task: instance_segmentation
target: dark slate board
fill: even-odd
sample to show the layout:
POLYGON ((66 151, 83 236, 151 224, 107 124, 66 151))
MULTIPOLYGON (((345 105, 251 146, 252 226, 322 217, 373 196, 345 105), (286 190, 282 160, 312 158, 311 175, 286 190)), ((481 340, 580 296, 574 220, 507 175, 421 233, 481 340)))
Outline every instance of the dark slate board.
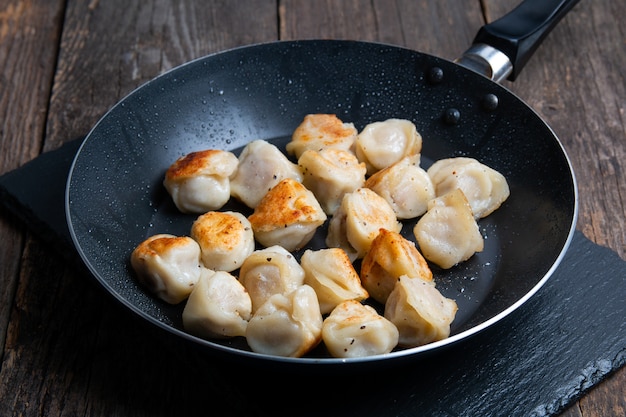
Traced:
MULTIPOLYGON (((614 252, 590 241, 577 231, 563 261, 553 276, 539 292, 520 308, 497 324, 465 341, 402 369, 378 370, 371 373, 310 377, 277 371, 275 381, 270 384, 267 376, 253 376, 242 382, 240 372, 233 370, 234 364, 217 364, 205 356, 188 355, 189 373, 201 378, 203 374, 220 380, 201 401, 207 405, 228 399, 229 415, 284 415, 399 416, 419 415, 430 416, 550 416, 562 411, 591 388, 626 363, 626 263, 614 252), (298 404, 296 409, 286 406, 298 404)), ((72 159, 80 144, 77 139, 56 150, 44 154, 20 168, 0 177, 0 195, 3 205, 43 238, 61 238, 69 258, 76 258, 65 221, 64 206, 65 183, 72 159)))

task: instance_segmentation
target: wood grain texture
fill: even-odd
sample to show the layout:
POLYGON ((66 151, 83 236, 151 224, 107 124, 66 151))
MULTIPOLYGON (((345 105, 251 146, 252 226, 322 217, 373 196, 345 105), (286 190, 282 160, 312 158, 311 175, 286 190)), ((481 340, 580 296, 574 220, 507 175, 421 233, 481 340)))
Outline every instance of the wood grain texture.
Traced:
POLYGON ((456 59, 468 47, 477 30, 483 23, 478 2, 469 3, 466 7, 458 7, 458 2, 448 0, 433 2, 402 0, 386 1, 382 0, 374 1, 359 0, 311 2, 299 0, 283 0, 280 7, 281 39, 342 39, 381 42, 405 47, 449 59, 456 59))
POLYGON ((0 5, 0 86, 0 168, 0 174, 16 167, 39 154, 42 143, 52 78, 57 56, 63 5, 63 1, 17 0, 1 0, 0 5))
MULTIPOLYGON (((449 59, 457 58, 467 48, 479 26, 511 9, 516 0, 371 0, 196 1, 192 0, 0 0, 0 173, 8 171, 35 157, 41 150, 48 151, 85 134, 113 104, 140 85, 167 70, 203 55, 242 45, 276 40, 322 38, 366 40, 400 45, 449 59)), ((155 330, 132 318, 94 283, 85 271, 67 266, 52 248, 27 233, 6 214, 0 212, 0 235, 5 243, 0 245, 0 344, 3 353, 0 374, 0 416, 167 416, 205 407, 201 393, 218 382, 206 380, 191 366, 179 370, 155 330), (162 375, 174 376, 187 383, 173 383, 162 375)), ((626 36, 619 18, 626 15, 625 1, 598 0, 580 2, 544 43, 514 83, 504 83, 545 119, 564 143, 578 178, 580 197, 579 229, 590 239, 626 257, 626 184, 623 166, 626 154, 625 100, 626 36)), ((621 369, 563 413, 567 417, 589 417, 625 415, 626 369, 621 369)), ((224 398, 224 403, 245 401, 240 398, 224 398)))
MULTIPOLYGON (((0 5, 0 175, 18 167, 39 154, 43 143, 48 103, 58 48, 62 8, 62 1, 43 1, 1 0, 0 5)), ((0 216, 0 235, 5 242, 11 242, 0 247, 0 346, 4 346, 9 317, 18 279, 21 252, 24 244, 24 229, 9 217, 0 216)))
POLYGON ((69 1, 61 41, 59 59, 50 106, 51 117, 48 123, 46 150, 56 147, 61 143, 84 135, 110 107, 135 88, 165 71, 206 54, 242 45, 276 39, 276 8, 272 2, 237 1, 212 1, 208 2, 157 0, 144 1, 140 0, 108 2, 94 1, 89 2, 69 1), (247 12, 252 6, 255 12, 253 17, 247 12), (243 25, 247 30, 237 30, 243 25))

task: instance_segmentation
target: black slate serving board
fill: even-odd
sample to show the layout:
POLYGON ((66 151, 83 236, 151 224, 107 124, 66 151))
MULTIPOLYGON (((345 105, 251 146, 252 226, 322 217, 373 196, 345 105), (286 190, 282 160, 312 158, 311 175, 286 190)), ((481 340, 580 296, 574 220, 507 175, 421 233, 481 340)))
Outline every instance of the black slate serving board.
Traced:
MULTIPOLYGON (((454 345, 433 357, 388 373, 377 370, 376 374, 335 376, 326 380, 286 374, 270 385, 263 376, 260 383, 238 381, 234 373, 209 361, 201 366, 199 360, 190 365, 188 371, 221 378, 201 401, 207 404, 229 398, 229 415, 273 415, 410 416, 550 416, 562 411, 591 388, 626 363, 626 262, 609 249, 594 244, 577 231, 564 259, 551 278, 528 302, 497 324, 461 343, 454 345), (298 411, 285 405, 299 403, 298 411)), ((81 141, 75 140, 54 151, 48 152, 19 168, 0 177, 0 197, 4 206, 44 239, 62 239, 62 251, 72 262, 77 260, 65 219, 64 204, 65 183, 72 161, 81 141)))

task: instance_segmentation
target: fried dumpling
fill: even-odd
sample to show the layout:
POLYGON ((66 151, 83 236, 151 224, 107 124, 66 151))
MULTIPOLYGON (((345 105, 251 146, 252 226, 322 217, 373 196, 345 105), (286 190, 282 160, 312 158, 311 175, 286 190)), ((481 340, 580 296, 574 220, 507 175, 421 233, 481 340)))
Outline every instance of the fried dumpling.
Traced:
POLYGON ((207 211, 220 209, 231 197, 230 176, 236 171, 238 164, 238 159, 232 152, 214 149, 209 149, 190 153, 176 160, 167 170, 163 184, 179 210, 185 213, 203 213, 207 211))
POLYGON ((243 285, 229 272, 204 269, 197 284, 189 296, 182 314, 183 328, 190 333, 203 338, 227 338, 239 336, 245 336, 248 321, 251 317, 251 300, 243 285))
POLYGON ((210 211, 198 217, 191 226, 191 237, 200 244, 202 264, 210 269, 230 272, 240 267, 243 262, 255 249, 255 244, 253 232, 251 225, 247 218, 239 212, 229 211, 220 212, 216 211, 210 211))
POLYGON ((254 314, 247 325, 246 338, 249 346, 254 352, 285 357, 301 357, 319 344, 321 340, 321 335, 323 320, 315 291, 307 285, 303 285, 288 294, 273 294, 254 314))
POLYGON ((397 232, 401 230, 402 224, 398 222, 395 214, 389 203, 370 189, 361 188, 345 195, 339 208, 330 220, 326 241, 327 247, 339 247, 345 250, 352 261, 363 257, 369 250, 372 242, 382 228, 397 232))
POLYGON ((352 123, 345 123, 333 114, 308 114, 304 118, 300 125, 294 130, 291 140, 286 146, 286 150, 290 155, 294 155, 298 160, 303 152, 309 149, 317 151, 328 148, 341 149, 351 151, 354 145, 358 132, 352 123))
POLYGON ((379 170, 388 167, 397 162, 404 157, 417 154, 421 152, 422 144, 422 136, 417 132, 415 124, 409 120, 392 118, 387 120, 370 123, 359 133, 355 142, 355 152, 358 159, 366 164, 368 176, 379 170))
POLYGON ((331 312, 337 305, 346 300, 354 300, 361 301, 368 298, 368 293, 361 284, 359 276, 345 251, 339 248, 326 248, 318 250, 306 250, 300 259, 300 263, 305 272, 304 283, 312 287, 317 294, 321 313, 326 314, 331 312))
POLYGON ((187 298, 198 281, 202 268, 200 257, 201 252, 198 243, 188 236, 176 236, 168 234, 158 234, 150 237, 139 244, 133 251, 130 258, 131 265, 137 276, 138 281, 159 298, 170 304, 178 304, 187 298))
POLYGON ((444 195, 431 200, 428 210, 419 220, 414 227, 413 231, 421 253, 428 260, 445 269, 450 268, 455 265, 470 258, 474 253, 483 251, 484 241, 469 204, 463 192, 459 188, 444 195))
POLYGON ((428 201, 436 197, 435 188, 430 177, 424 169, 420 167, 420 154, 403 157, 405 158, 375 173, 367 179, 364 186, 373 190, 387 201, 394 210, 398 219, 411 219, 422 215, 427 211, 428 201))
POLYGON ((363 357, 383 354, 391 352, 398 345, 399 331, 393 323, 381 315, 372 307, 353 300, 347 300, 338 305, 324 321, 322 328, 322 339, 331 356, 339 358, 348 358, 363 357))
POLYGON ((384 304, 395 285, 399 277, 403 275, 416 276, 428 281, 432 281, 433 275, 430 267, 413 242, 405 238, 399 233, 381 229, 379 234, 374 240, 370 249, 361 262, 360 281, 373 299, 384 304))
POLYGON ((290 252, 279 246, 273 246, 267 248, 254 251, 243 263, 239 272, 239 279, 250 295, 252 302, 252 312, 256 311, 265 301, 275 294, 281 294, 286 295, 300 286, 303 285, 305 273, 295 257, 290 252))
POLYGON ((445 297, 437 290, 433 281, 426 281, 418 277, 401 276, 389 296, 385 305, 384 316, 396 326, 399 332, 399 345, 403 347, 412 347, 419 346, 447 338, 450 333, 450 326, 456 314, 458 308, 455 301, 445 297))
POLYGON ((263 140, 255 140, 246 145, 239 157, 239 164, 236 172, 230 181, 231 195, 251 208, 255 208, 268 191, 285 178, 292 178, 299 182, 302 182, 302 175, 298 166, 289 160, 275 145, 263 140))
POLYGON ((293 251, 301 248, 310 241, 319 226, 324 223, 327 217, 313 193, 299 182, 291 178, 286 178, 273 187, 262 199, 248 219, 252 227, 256 241, 267 247, 277 245, 284 247, 287 251, 293 251))
POLYGON ((359 162, 355 155, 348 151, 341 149, 328 148, 318 151, 310 150, 304 151, 298 160, 298 164, 303 172, 303 184, 313 192, 326 214, 332 215, 339 206, 344 195, 362 187, 365 182, 366 167, 364 163, 359 162))
POLYGON ((441 196, 457 188, 461 189, 467 198, 475 218, 479 219, 485 217, 498 208, 510 195, 508 184, 504 176, 500 173, 475 159, 466 157, 454 157, 436 161, 427 171, 435 187, 437 197, 441 196))

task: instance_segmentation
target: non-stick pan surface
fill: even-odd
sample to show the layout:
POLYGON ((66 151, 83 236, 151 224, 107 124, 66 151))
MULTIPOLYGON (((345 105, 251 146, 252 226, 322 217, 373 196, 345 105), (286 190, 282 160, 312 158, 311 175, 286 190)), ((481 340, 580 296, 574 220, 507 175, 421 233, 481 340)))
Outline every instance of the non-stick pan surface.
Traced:
MULTIPOLYGON (((522 304, 541 287, 559 263, 572 237, 577 211, 576 185, 570 163, 555 134, 532 109, 502 86, 456 64, 428 55, 395 46, 351 41, 291 41, 256 45, 223 52, 187 63, 143 85, 110 110, 87 136, 75 159, 67 184, 67 219, 78 252, 99 283, 134 314, 203 350, 246 359, 304 365, 388 362, 411 358, 464 339, 496 322, 522 304), (397 351, 387 355, 348 360, 328 358, 321 349, 304 358, 275 358, 250 352, 243 340, 207 341, 185 333, 181 324, 182 305, 171 306, 159 301, 139 286, 129 265, 129 254, 138 243, 157 232, 188 236, 195 215, 179 214, 162 184, 166 168, 181 155, 200 149, 215 148, 238 151, 251 140, 266 139, 283 149, 297 125, 310 113, 333 113, 346 122, 353 122, 359 130, 371 122, 400 117, 414 122, 423 137, 422 166, 426 168, 435 160, 456 156, 471 156, 505 174, 512 194, 500 209, 478 223, 485 238, 485 250, 451 270, 433 269, 438 288, 445 296, 455 299, 459 307, 449 339, 421 347, 397 351)), ((310 247, 323 247, 325 228, 314 239, 310 247)), ((413 240, 411 222, 402 229, 405 236, 413 240)), ((248 212, 241 206, 230 202, 225 208, 248 212)))

